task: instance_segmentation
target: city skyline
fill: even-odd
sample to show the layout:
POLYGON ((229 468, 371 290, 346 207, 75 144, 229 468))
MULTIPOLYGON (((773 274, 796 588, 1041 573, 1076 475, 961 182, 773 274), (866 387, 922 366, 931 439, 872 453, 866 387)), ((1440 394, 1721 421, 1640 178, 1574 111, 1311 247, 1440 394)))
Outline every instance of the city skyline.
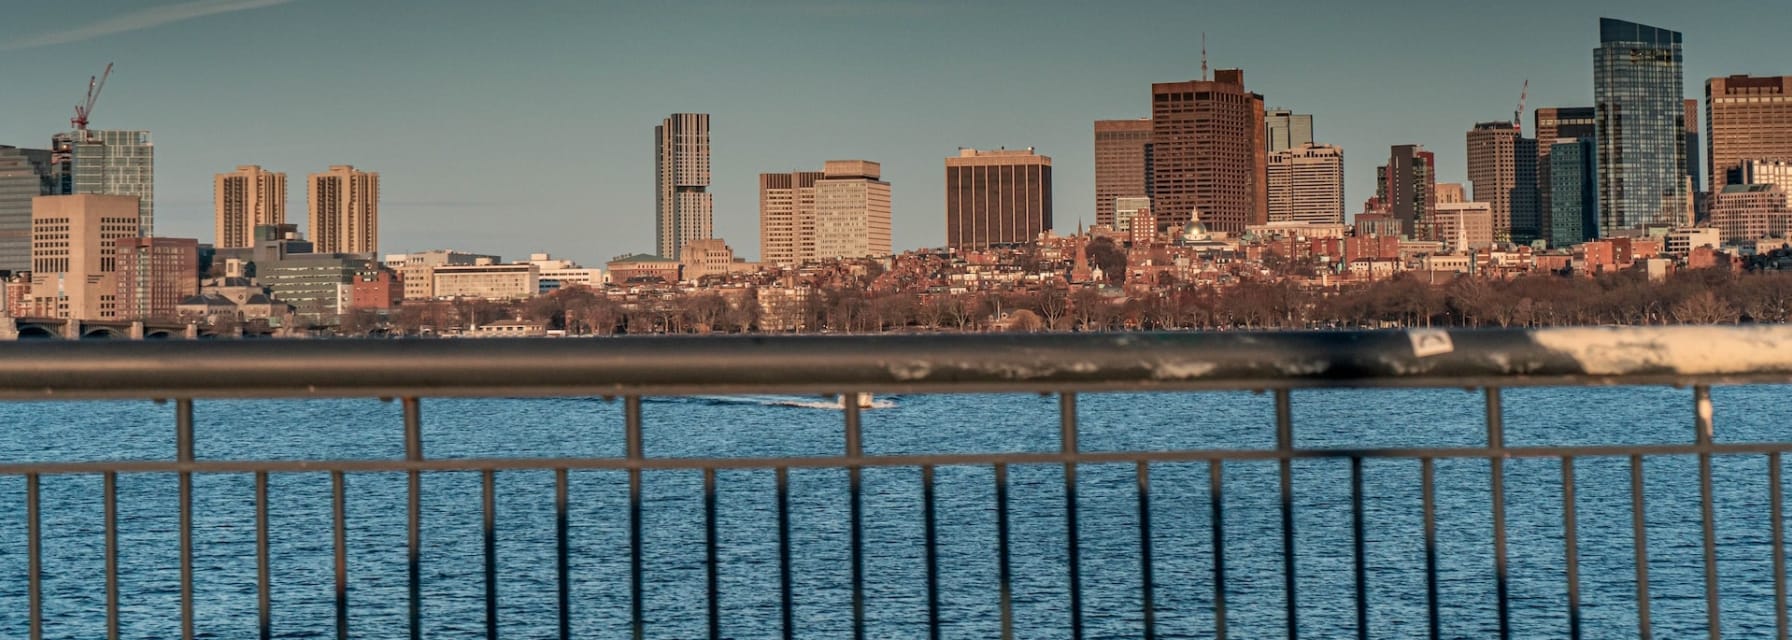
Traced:
MULTIPOLYGON (((663 62, 630 53, 656 45, 616 37, 595 45, 575 36, 670 28, 667 18, 634 7, 485 7, 456 2, 367 8, 365 29, 391 40, 326 54, 326 60, 365 54, 370 64, 330 75, 332 103, 293 98, 324 63, 303 55, 269 69, 249 60, 305 48, 290 31, 323 24, 337 0, 296 1, 22 49, 0 67, 33 90, 19 93, 0 129, 0 143, 38 149, 62 129, 85 80, 111 58, 122 61, 94 116, 93 128, 154 131, 158 147, 158 235, 209 238, 211 176, 243 163, 289 172, 336 164, 375 167, 387 176, 381 244, 396 250, 451 248, 514 255, 546 250, 588 263, 652 248, 651 164, 639 133, 669 112, 711 112, 715 120, 715 235, 753 259, 758 173, 805 168, 817 157, 871 157, 883 160, 887 181, 908 185, 893 212, 896 250, 945 244, 938 160, 958 147, 1033 147, 1055 159, 1058 228, 1095 220, 1089 121, 1141 117, 1150 84, 1200 78, 1198 32, 1207 30, 1212 67, 1244 69, 1268 106, 1316 116, 1320 141, 1346 149, 1347 208, 1351 213, 1373 192, 1374 170, 1391 144, 1423 144, 1438 155, 1440 181, 1465 181, 1461 131, 1510 112, 1522 81, 1531 79, 1530 105, 1591 105, 1591 56, 1602 14, 1686 33, 1685 97, 1698 98, 1709 77, 1784 74, 1752 51, 1773 40, 1764 25, 1780 7, 1753 8, 1758 19, 1735 25, 1710 10, 1662 2, 1552 8, 1549 25, 1533 25, 1510 6, 1497 12, 1469 7, 1402 9, 1381 2, 1338 8, 1317 3, 1285 7, 1276 27, 1309 36, 1346 21, 1371 28, 1322 42, 1310 37, 1277 38, 1275 47, 1251 46, 1265 30, 1245 3, 1139 7, 1165 19, 1144 25, 1063 4, 1004 27, 1014 5, 995 2, 963 9, 928 3, 769 6, 765 17, 722 4, 695 2, 681 8, 714 43, 684 45, 663 62), (516 34, 557 13, 554 26, 493 62, 469 64, 442 39, 410 32, 516 34), (844 62, 800 58, 789 78, 762 73, 774 58, 851 41, 884 70, 865 79, 844 62), (1525 47, 1465 46, 1447 34, 1466 26, 1525 28, 1525 47), (1125 54, 1079 44, 1124 27, 1167 41, 1125 54), (1412 47, 1448 43, 1419 61, 1393 55, 1378 46, 1397 25, 1412 47), (935 70, 937 60, 1018 47, 1028 54, 935 70), (893 21, 923 31, 919 41, 890 35, 893 21), (774 24, 795 14, 815 19, 820 29, 774 24), (524 56, 542 54, 544 68, 514 74, 524 56), (237 128, 257 130, 254 138, 217 137, 213 131, 237 128), (561 143, 570 134, 594 151, 570 154, 561 143), (1371 69, 1399 71, 1388 82, 1364 83, 1371 69), (239 87, 249 92, 221 102, 218 86, 239 87), (411 43, 430 53, 393 56, 411 43), (686 69, 700 58, 715 68, 686 69), (1422 106, 1401 95, 1427 95, 1422 106), (1005 117, 986 117, 999 104, 1005 117)), ((139 6, 116 1, 78 14, 49 5, 25 8, 0 33, 0 47, 14 48, 139 6)))

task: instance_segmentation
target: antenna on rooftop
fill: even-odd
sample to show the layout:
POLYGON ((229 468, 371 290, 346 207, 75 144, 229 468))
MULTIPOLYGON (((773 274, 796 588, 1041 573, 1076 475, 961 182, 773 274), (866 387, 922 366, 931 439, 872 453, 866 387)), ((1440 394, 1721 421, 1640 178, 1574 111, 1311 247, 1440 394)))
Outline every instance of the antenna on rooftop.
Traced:
POLYGON ((1206 35, 1204 31, 1202 34, 1202 49, 1201 72, 1201 77, 1202 81, 1208 81, 1209 79, 1206 40, 1206 35))

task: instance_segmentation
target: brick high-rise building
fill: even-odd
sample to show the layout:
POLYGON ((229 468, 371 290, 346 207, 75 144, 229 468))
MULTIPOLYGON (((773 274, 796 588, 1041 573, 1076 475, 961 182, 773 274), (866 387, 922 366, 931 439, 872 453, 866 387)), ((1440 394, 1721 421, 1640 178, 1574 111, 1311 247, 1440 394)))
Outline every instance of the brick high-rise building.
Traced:
POLYGON ((1683 83, 1682 38, 1680 32, 1607 18, 1600 19, 1600 45, 1594 52, 1597 162, 1601 213, 1599 232, 1602 237, 1653 227, 1686 224, 1693 210, 1686 165, 1683 83))
POLYGON ((946 234, 948 247, 959 249, 979 248, 1000 244, 1015 244, 1031 242, 1042 232, 1053 228, 1052 205, 1052 159, 1028 150, 986 150, 962 149, 959 155, 945 159, 946 234))
POLYGON ((1268 157, 1267 175, 1268 215, 1269 222, 1287 222, 1292 221, 1342 225, 1344 213, 1344 158, 1342 149, 1336 146, 1306 144, 1292 149, 1271 152, 1268 157))
POLYGON ((1709 188, 1714 194, 1729 184, 1746 184, 1739 177, 1742 163, 1749 160, 1792 161, 1792 76, 1755 77, 1734 75, 1723 78, 1711 78, 1706 83, 1706 141, 1709 164, 1709 188))
POLYGON ((198 240, 189 238, 145 237, 117 239, 114 253, 117 270, 117 318, 123 320, 171 320, 177 317, 176 309, 181 300, 199 294, 198 269, 198 240))
POLYGON ((336 165, 324 173, 310 174, 309 181, 310 232, 315 252, 322 254, 341 253, 377 256, 380 185, 378 173, 361 171, 346 165, 336 165))
POLYGON ((793 266, 820 259, 892 255, 890 184, 881 180, 881 168, 879 163, 859 160, 833 160, 825 162, 822 172, 769 173, 760 175, 760 261, 770 265, 793 266))
POLYGON ((1099 120, 1094 122, 1095 191, 1096 195, 1095 219, 1097 224, 1113 227, 1117 198, 1148 197, 1151 191, 1152 153, 1151 135, 1152 123, 1149 118, 1129 120, 1099 120))
POLYGON ((1399 224, 1401 235, 1416 240, 1432 240, 1432 226, 1437 204, 1436 160, 1434 154, 1418 145, 1396 145, 1391 148, 1389 163, 1379 168, 1377 199, 1399 224))
POLYGON ((660 256, 676 260, 680 246, 691 240, 708 239, 713 236, 713 201, 708 189, 711 179, 710 114, 676 113, 667 117, 655 130, 656 187, 656 246, 660 256))
POLYGON ((254 227, 265 225, 277 226, 285 223, 286 215, 287 182, 285 173, 265 171, 259 165, 238 166, 235 172, 216 174, 214 181, 214 213, 215 229, 214 248, 235 248, 254 247, 254 227))
POLYGON ((137 198, 127 196, 85 195, 41 196, 33 200, 33 215, 31 315, 84 320, 110 320, 119 318, 116 245, 119 240, 138 237, 141 210, 137 198))
POLYGON ((1523 137, 1517 125, 1511 122, 1479 122, 1467 134, 1467 173, 1473 189, 1473 201, 1486 203, 1491 207, 1494 240, 1526 244, 1542 236, 1538 202, 1538 180, 1536 166, 1538 155, 1536 140, 1523 137))
POLYGON ((1216 70, 1212 81, 1157 83, 1152 85, 1152 185, 1153 211, 1162 222, 1174 225, 1187 224, 1199 209, 1199 219, 1212 230, 1242 235, 1248 226, 1267 223, 1267 151, 1263 96, 1245 90, 1243 70, 1216 70))

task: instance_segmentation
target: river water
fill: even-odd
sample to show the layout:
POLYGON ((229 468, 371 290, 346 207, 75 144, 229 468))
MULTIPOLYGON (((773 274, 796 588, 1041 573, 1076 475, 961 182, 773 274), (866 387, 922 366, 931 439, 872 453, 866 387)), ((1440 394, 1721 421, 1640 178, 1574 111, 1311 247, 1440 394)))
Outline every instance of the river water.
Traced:
MULTIPOLYGON (((203 459, 398 458, 403 451, 400 407, 372 400, 202 401, 197 404, 197 455, 203 459)), ((425 446, 430 457, 623 455, 621 405, 594 399, 424 400, 425 446)), ((755 397, 650 399, 644 405, 648 456, 829 455, 843 447, 839 411, 755 397)), ((897 396, 863 415, 867 453, 1051 451, 1057 447, 1057 399, 1035 395, 897 396)), ((1085 450, 1273 447, 1272 398, 1248 393, 1084 394, 1079 404, 1085 450)), ((1295 436, 1301 446, 1471 446, 1485 443, 1481 395, 1457 390, 1325 390, 1294 393, 1295 436)), ((1692 439, 1691 391, 1660 388, 1508 389, 1505 418, 1509 446, 1686 442, 1692 439)), ((1206 464, 1155 464, 1151 517, 1159 637, 1212 637, 1211 528, 1206 464)), ((146 402, 0 404, 0 460, 167 459, 173 454, 172 409, 146 402)), ((1365 461, 1370 624, 1373 637, 1423 637, 1426 631, 1419 463, 1408 460, 1365 461)), ((329 474, 275 474, 271 483, 274 626, 279 638, 334 637, 329 474)), ((1132 466, 1084 466, 1079 480, 1085 622, 1090 638, 1140 637, 1139 532, 1132 466)), ((865 470, 867 613, 872 638, 924 638, 926 614, 919 470, 914 469, 865 470)), ((249 475, 202 475, 195 480, 197 627, 211 638, 255 637, 254 483, 249 475)), ((47 476, 42 480, 46 638, 104 636, 101 482, 92 476, 47 476)), ((1300 626, 1308 637, 1347 637, 1355 632, 1348 461, 1295 463, 1300 626)), ((697 472, 648 472, 646 483, 646 592, 650 638, 705 636, 702 480, 697 472)), ((481 637, 484 631, 480 480, 476 473, 425 474, 424 583, 427 638, 481 637)), ((1276 464, 1238 461, 1225 466, 1227 597, 1232 638, 1278 637, 1284 625, 1276 464)), ((1566 637, 1560 465, 1551 459, 1506 464, 1514 637, 1566 637)), ((988 468, 944 468, 937 472, 944 637, 985 638, 998 634, 993 471, 988 468)), ((776 638, 779 624, 774 476, 770 470, 719 472, 723 633, 732 638, 776 638)), ((1445 637, 1487 637, 1497 629, 1487 461, 1436 463, 1442 622, 1445 637)), ((1576 464, 1585 637, 1632 637, 1636 618, 1628 465, 1625 459, 1583 459, 1576 464)), ((1645 467, 1651 600, 1657 637, 1702 635, 1705 626, 1696 458, 1649 458, 1645 467)), ((1763 456, 1720 457, 1715 464, 1723 632, 1732 637, 1766 637, 1774 622, 1766 462, 1763 456)), ((571 477, 574 627, 578 637, 625 638, 629 621, 627 476, 614 472, 574 472, 571 477)), ((406 625, 405 477, 401 474, 351 474, 347 481, 353 637, 400 638, 406 625)), ((127 638, 178 636, 176 481, 169 475, 127 475, 120 478, 122 622, 127 638)), ((500 626, 507 637, 551 637, 555 627, 553 475, 547 471, 498 474, 500 626)), ((851 621, 845 471, 791 471, 796 617, 805 637, 848 637, 851 621)), ((1056 466, 1019 466, 1010 473, 1015 615, 1020 638, 1068 638, 1062 474, 1056 466)), ((23 479, 0 478, 9 508, 0 514, 0 638, 26 636, 23 479)), ((1788 440, 1784 388, 1744 387, 1714 389, 1719 442, 1788 440)))

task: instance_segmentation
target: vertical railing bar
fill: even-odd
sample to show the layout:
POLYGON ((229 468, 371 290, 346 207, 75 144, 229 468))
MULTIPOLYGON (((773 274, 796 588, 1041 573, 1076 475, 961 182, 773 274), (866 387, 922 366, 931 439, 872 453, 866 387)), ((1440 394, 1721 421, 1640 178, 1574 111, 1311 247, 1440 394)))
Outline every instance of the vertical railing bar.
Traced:
MULTIPOLYGON (((178 474, 179 544, 181 619, 181 637, 185 640, 191 640, 194 636, 193 565, 192 548, 192 473, 183 471, 178 474)), ((194 462, 193 403, 192 399, 176 399, 176 420, 175 442, 177 462, 185 463, 194 462)))
POLYGON ((1503 418, 1501 388, 1488 386, 1485 390, 1485 404, 1488 445, 1490 452, 1490 478, 1497 614, 1499 637, 1503 640, 1509 639, 1511 635, 1510 616, 1510 585, 1508 559, 1504 479, 1504 458, 1503 418))
POLYGON ((712 640, 722 640, 719 593, 719 559, 718 546, 716 469, 707 467, 703 469, 705 525, 707 616, 709 636, 712 640))
MULTIPOLYGON (((865 609, 864 564, 862 520, 863 515, 862 492, 862 468, 855 464, 848 467, 849 494, 852 630, 854 640, 862 640, 865 636, 865 609)), ((844 433, 846 456, 855 459, 863 455, 862 449, 859 394, 855 392, 840 395, 844 416, 844 433)))
POLYGON ((997 463, 994 467, 997 528, 998 573, 998 600, 1002 640, 1010 640, 1014 637, 1010 553, 1010 528, 1008 504, 1008 481, 1007 464, 997 463))
POLYGON ((1292 453, 1294 447, 1290 390, 1283 388, 1274 390, 1275 411, 1277 434, 1277 450, 1281 455, 1278 461, 1281 507, 1284 577, 1286 637, 1293 640, 1299 636, 1298 621, 1296 555, 1296 543, 1292 478, 1292 453))
POLYGON ((1437 640, 1442 637, 1441 632, 1436 535, 1435 490, 1434 486, 1435 474, 1433 459, 1426 457, 1420 459, 1426 578, 1426 596, 1428 635, 1432 640, 1437 640))
POLYGON ((331 471, 332 487, 335 596, 336 637, 340 640, 347 640, 349 636, 349 607, 348 594, 345 478, 344 471, 331 471))
POLYGON ((1352 456, 1350 460, 1353 555, 1357 637, 1361 640, 1365 640, 1369 637, 1367 596, 1365 514, 1363 494, 1363 459, 1359 456, 1352 456))
MULTIPOLYGON (((407 519, 408 625, 410 640, 421 640, 423 636, 422 619, 421 556, 422 551, 421 530, 421 472, 413 469, 407 473, 408 491, 407 519)), ((421 424, 420 399, 416 397, 404 397, 402 403, 406 461, 421 462, 424 458, 421 424)))
MULTIPOLYGON (((1715 513, 1713 497, 1712 455, 1707 451, 1698 455, 1700 487, 1705 591, 1708 635, 1713 640, 1721 637, 1719 588, 1716 549, 1715 513)), ((1704 447, 1711 445, 1714 437, 1713 410, 1709 385, 1695 385, 1693 389, 1695 409, 1695 443, 1704 447)))
POLYGON ((31 640, 41 640, 43 636, 41 577, 42 570, 41 551, 41 538, 39 492, 39 476, 34 472, 25 475, 26 487, 27 551, 28 634, 31 640))
POLYGON ((1634 545, 1634 561, 1636 577, 1636 593, 1638 613, 1638 626, 1639 636, 1644 640, 1652 639, 1651 605, 1649 591, 1647 535, 1645 513, 1643 456, 1634 453, 1630 458, 1630 476, 1632 500, 1632 521, 1634 545))
POLYGON ((1080 555, 1080 527, 1078 513, 1077 468, 1074 458, 1078 451, 1077 399, 1075 393, 1059 393, 1061 452, 1070 457, 1064 465, 1064 484, 1066 512, 1066 550, 1070 624, 1072 640, 1080 640, 1083 636, 1083 622, 1080 555))
POLYGON ((485 469, 481 471, 482 481, 483 549, 485 622, 487 639, 496 640, 499 636, 499 595, 497 545, 495 519, 496 514, 495 471, 491 469, 485 469))
POLYGON ((1780 640, 1787 640, 1789 631, 1787 605, 1786 572, 1786 562, 1784 550, 1783 499, 1781 480, 1781 457, 1778 451, 1767 454, 1770 512, 1770 530, 1771 534, 1776 626, 1776 637, 1780 640))
POLYGON ((942 634, 940 614, 936 509, 935 498, 935 468, 931 465, 922 465, 921 470, 923 497, 923 519, 928 618, 928 636, 930 640, 939 640, 942 634))
MULTIPOLYGON (((629 468, 630 518, 630 580, 632 637, 636 640, 642 640, 645 635, 644 579, 642 491, 642 469, 638 466, 629 468)), ((626 454, 629 460, 638 462, 644 459, 642 436, 641 397, 632 395, 624 399, 626 454)))
POLYGON ((1213 611, 1216 640, 1226 640, 1228 634, 1227 623, 1226 573, 1225 552, 1223 477, 1223 461, 1215 459, 1209 461, 1211 539, 1213 558, 1213 611))
POLYGON ((1156 639, 1155 600, 1152 543, 1150 488, 1150 471, 1147 461, 1139 461, 1136 465, 1136 471, 1138 490, 1138 514, 1140 534, 1140 563, 1141 609, 1143 625, 1143 637, 1147 640, 1156 639))
POLYGON ((271 640, 273 636, 271 613, 271 568, 270 564, 268 483, 269 477, 265 470, 255 473, 256 542, 258 621, 261 640, 271 640))
POLYGON ((1569 633, 1571 640, 1580 640, 1582 636, 1582 625, 1580 605, 1579 575, 1578 530, 1576 508, 1574 457, 1563 457, 1562 462, 1564 551, 1569 633))
POLYGON ((116 640, 120 639, 118 561, 117 476, 116 472, 108 471, 103 474, 104 532, 106 619, 108 640, 116 640))
POLYGON ((571 588, 568 496, 569 490, 569 471, 565 468, 555 469, 556 548, 556 574, 558 637, 562 640, 571 640, 571 588))
POLYGON ((778 540, 780 599, 782 637, 786 640, 794 640, 796 633, 794 621, 793 590, 793 579, 790 538, 789 481, 789 469, 785 467, 777 467, 775 471, 777 496, 778 540))

